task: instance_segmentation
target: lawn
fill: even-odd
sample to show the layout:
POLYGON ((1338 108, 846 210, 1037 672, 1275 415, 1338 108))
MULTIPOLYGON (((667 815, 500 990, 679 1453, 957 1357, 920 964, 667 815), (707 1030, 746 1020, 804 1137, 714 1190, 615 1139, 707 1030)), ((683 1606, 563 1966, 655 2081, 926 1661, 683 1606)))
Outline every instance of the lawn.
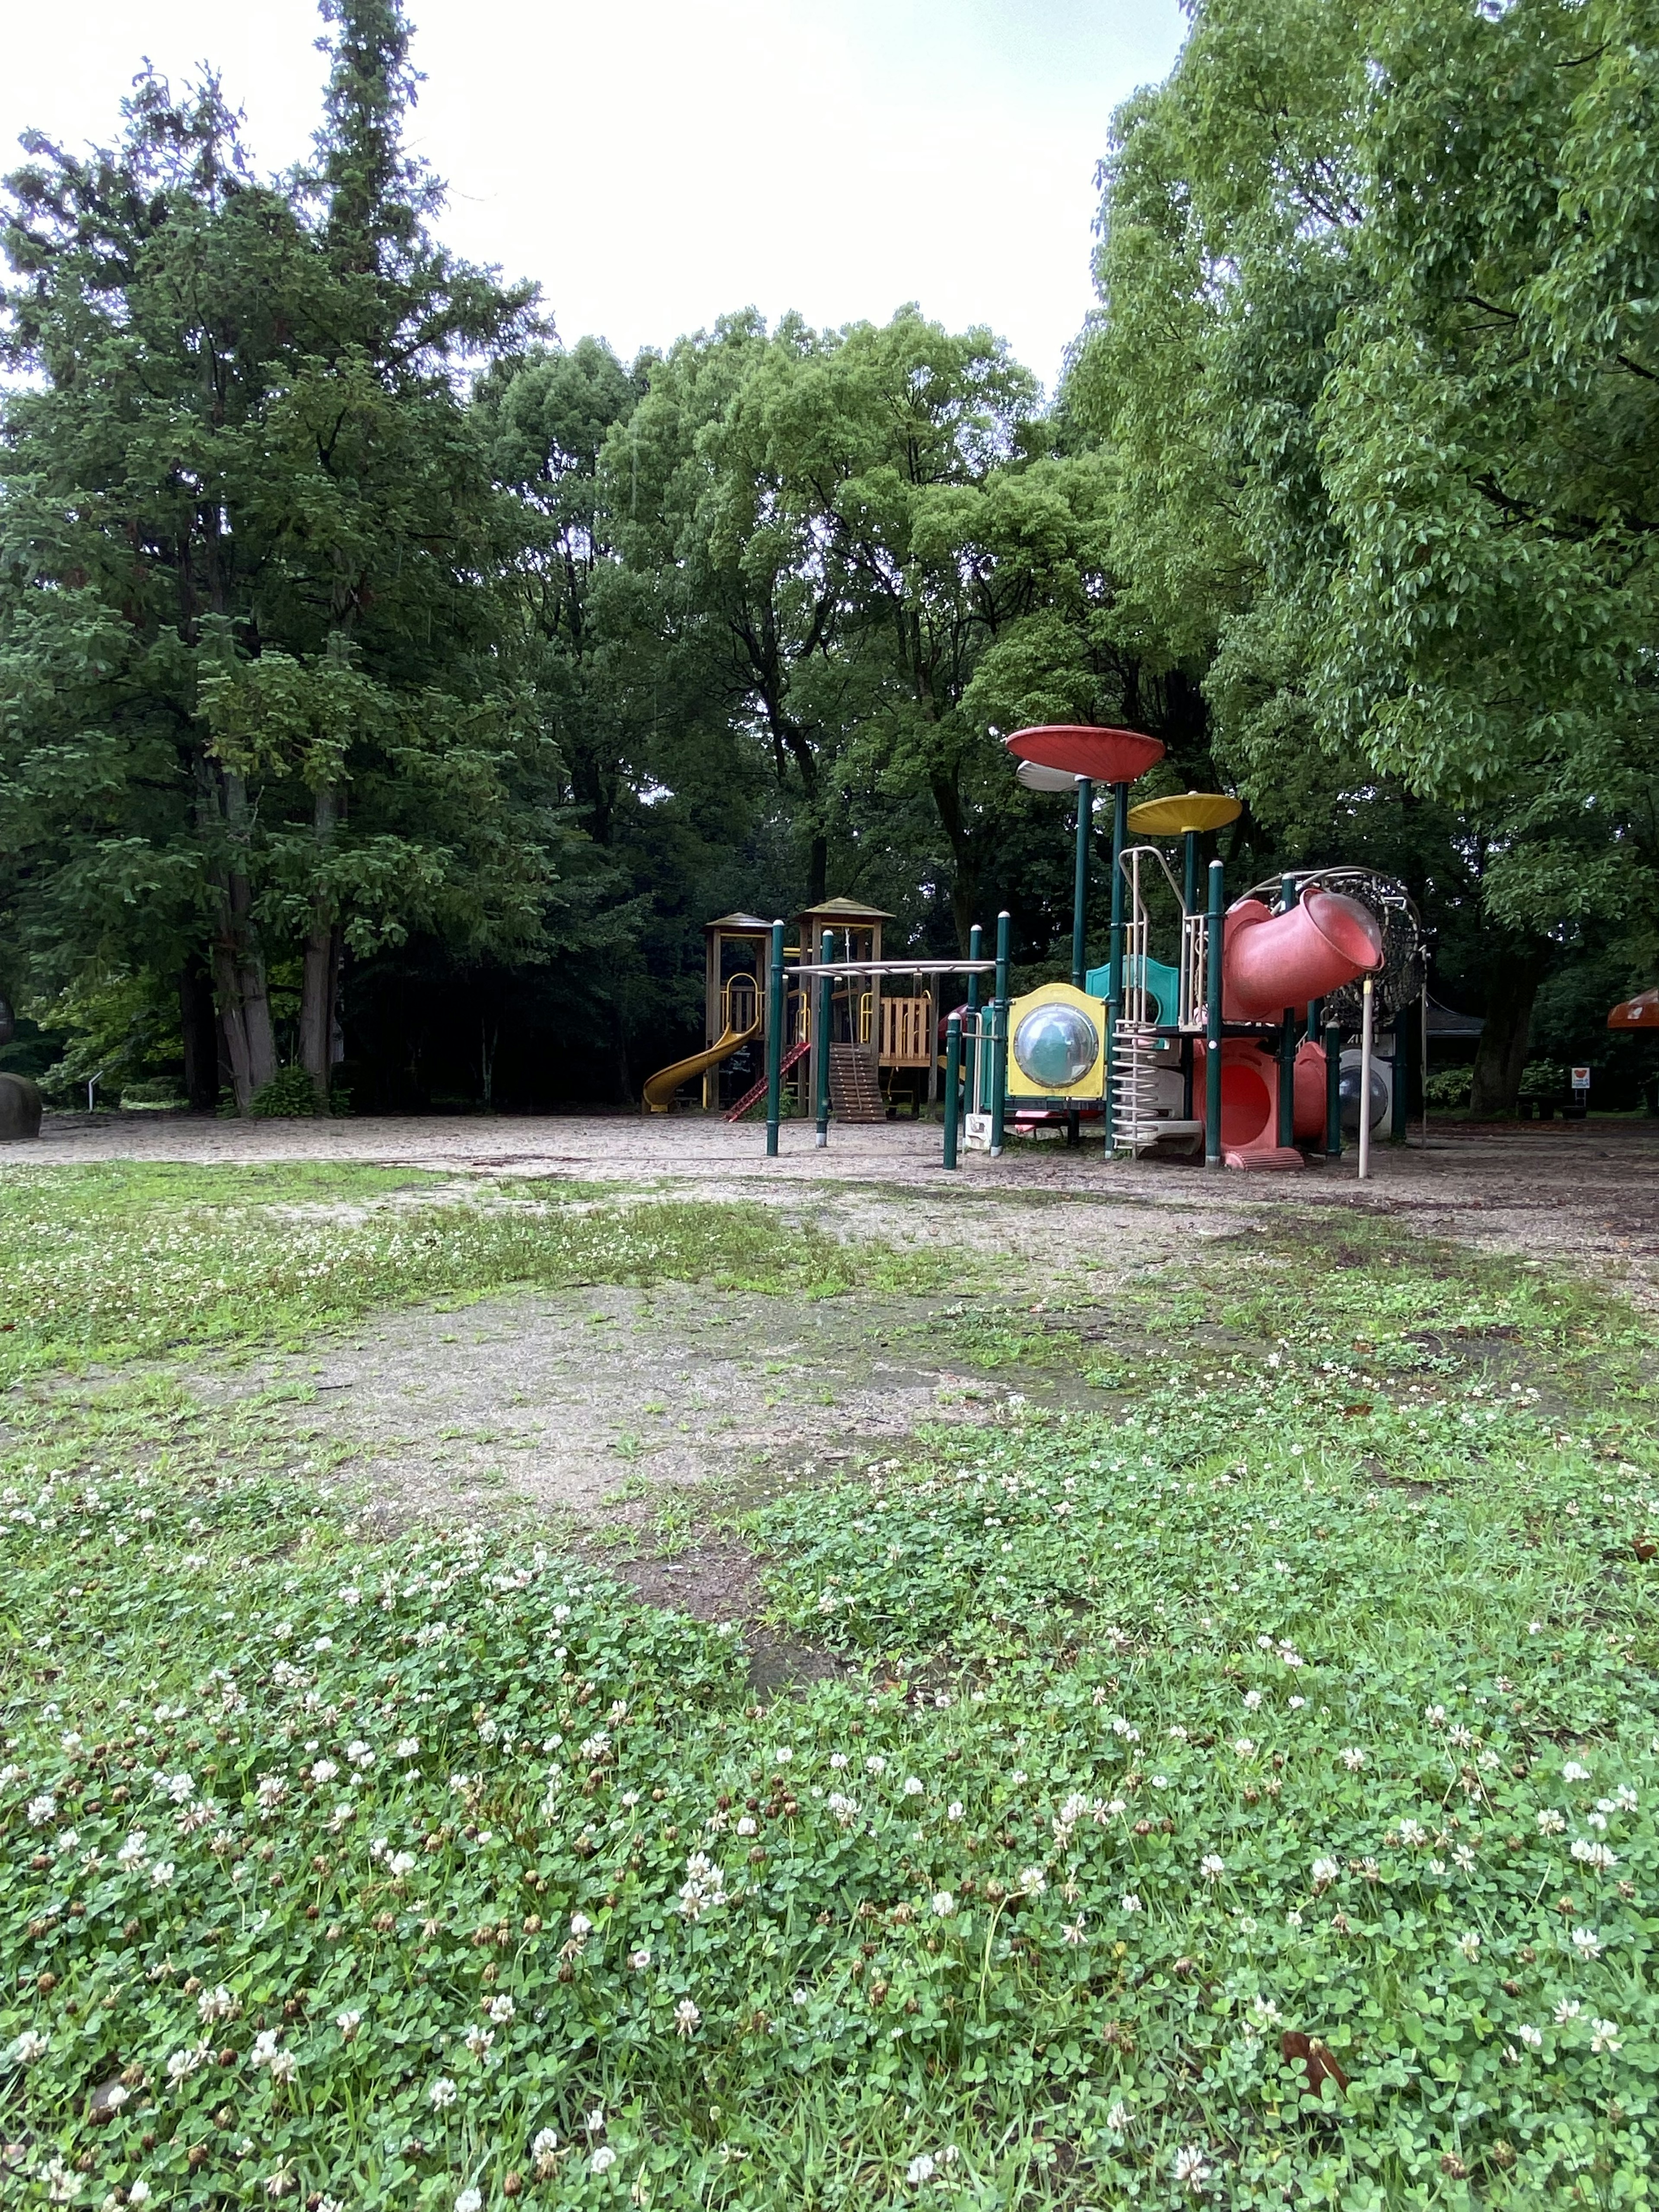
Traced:
MULTIPOLYGON (((94 1170, 0 1177, 5 1740, 0 1776, 0 2071, 7 2203, 158 2205, 825 2207, 1629 2205, 1649 2202, 1655 2137, 1659 1462, 1643 1329, 1611 1295, 1356 1223, 1243 1235, 1112 1301, 1142 1350, 1127 1364, 1068 1331, 1046 1353, 1095 1374, 1097 1414, 1012 1406, 988 1428, 921 1436, 858 1481, 801 1486, 744 1516, 773 1632, 856 1663, 763 1703, 748 1674, 744 1627, 648 1609, 582 1556, 544 1550, 521 1517, 370 1539, 339 1449, 296 1463, 276 1405, 205 1408, 169 1369, 182 1351, 245 1350, 410 1298, 459 1299, 505 1284, 709 1279, 849 1299, 903 1279, 890 1256, 723 1208, 556 1185, 504 1191, 344 1171, 94 1170)), ((963 1359, 1041 1325, 981 1294, 962 1318, 963 1359)))

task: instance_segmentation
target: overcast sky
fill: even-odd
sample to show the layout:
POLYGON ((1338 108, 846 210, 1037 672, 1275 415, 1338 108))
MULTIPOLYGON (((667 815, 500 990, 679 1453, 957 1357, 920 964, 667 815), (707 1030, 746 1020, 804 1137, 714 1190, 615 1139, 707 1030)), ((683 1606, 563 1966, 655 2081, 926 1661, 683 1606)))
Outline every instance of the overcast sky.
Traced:
MULTIPOLYGON (((417 65, 427 74, 413 135, 452 191, 444 234, 457 250, 538 280, 565 340, 597 331, 627 355, 752 303, 771 318, 792 307, 820 325, 885 316, 908 298, 952 326, 988 321, 1048 383, 1087 309, 1094 172, 1116 102, 1169 69, 1182 31, 1178 0, 411 0, 417 65)), ((261 166, 282 167, 302 152, 315 123, 323 65, 312 0, 76 0, 71 17, 34 5, 11 15, 0 96, 0 149, 31 125, 71 143, 113 137, 118 99, 143 58, 179 78, 206 60, 219 67, 261 166)))

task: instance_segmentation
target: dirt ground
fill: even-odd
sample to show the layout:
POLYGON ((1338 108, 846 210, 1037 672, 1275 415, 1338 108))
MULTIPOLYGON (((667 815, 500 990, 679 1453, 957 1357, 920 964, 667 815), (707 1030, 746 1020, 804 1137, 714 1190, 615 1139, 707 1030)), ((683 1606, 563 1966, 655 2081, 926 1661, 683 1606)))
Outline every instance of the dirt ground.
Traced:
MULTIPOLYGON (((276 1387, 293 1395, 296 1444, 317 1437, 350 1443, 380 1512, 451 1520, 515 1504, 591 1540, 631 1546, 653 1594, 718 1615, 744 1609, 744 1557, 693 1531, 699 1492, 738 1504, 787 1483, 903 1450, 919 1425, 988 1419, 1012 1394, 1058 1404, 1099 1401, 1079 1364, 986 1369, 952 1347, 949 1298, 864 1294, 815 1301, 672 1285, 510 1294, 453 1310, 392 1310, 307 1353, 192 1376, 210 1395, 276 1387)), ((962 1251, 973 1297, 1039 1304, 1053 1327, 1072 1307, 1091 1316, 1089 1338, 1109 1337, 1111 1288, 1212 1238, 1236 1237, 1288 1211, 1354 1209, 1495 1253, 1556 1261, 1622 1288, 1641 1308, 1659 1310, 1659 1122, 1437 1127, 1428 1143, 1376 1149, 1374 1180, 1358 1182, 1353 1158, 1294 1173, 1210 1174, 1194 1164, 1106 1162, 1096 1148, 1025 1140, 997 1162, 973 1154, 954 1176, 942 1170, 938 1127, 905 1123, 835 1129, 823 1152, 805 1125, 786 1125, 779 1158, 765 1159, 763 1129, 691 1118, 428 1119, 254 1122, 114 1115, 50 1116, 40 1143, 0 1153, 0 1167, 125 1158, 218 1163, 327 1158, 476 1174, 599 1178, 640 1200, 714 1198, 776 1206, 837 1235, 962 1251)))

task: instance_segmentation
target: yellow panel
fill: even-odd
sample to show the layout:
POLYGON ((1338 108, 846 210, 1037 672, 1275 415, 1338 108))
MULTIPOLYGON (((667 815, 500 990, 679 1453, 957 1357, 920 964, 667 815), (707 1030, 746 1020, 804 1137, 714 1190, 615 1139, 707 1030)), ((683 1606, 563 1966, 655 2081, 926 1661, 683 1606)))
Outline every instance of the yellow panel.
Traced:
POLYGON ((1051 1098, 1083 1101, 1097 1100, 1103 1097, 1105 1070, 1106 1003, 1065 983, 1054 981, 1013 1000, 1009 1006, 1006 1096, 1010 1099, 1051 1098), (1014 1055, 1013 1042, 1024 1018, 1039 1007, 1054 1003, 1073 1007, 1085 1015, 1095 1029, 1097 1043, 1095 1061, 1081 1078, 1071 1084, 1038 1086, 1019 1067, 1014 1055))
POLYGON ((1182 794, 1144 801, 1129 810, 1127 818, 1128 829, 1136 835, 1170 836, 1216 829, 1234 821, 1242 811, 1242 801, 1222 794, 1191 792, 1182 794))

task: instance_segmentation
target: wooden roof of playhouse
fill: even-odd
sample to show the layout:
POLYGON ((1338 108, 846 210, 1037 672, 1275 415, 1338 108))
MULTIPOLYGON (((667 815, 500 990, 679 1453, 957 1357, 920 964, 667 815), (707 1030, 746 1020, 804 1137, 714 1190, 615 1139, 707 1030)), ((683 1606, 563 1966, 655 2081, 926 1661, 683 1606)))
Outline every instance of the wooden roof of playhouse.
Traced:
POLYGON ((797 917, 798 923, 818 922, 831 927, 865 927, 894 919, 893 915, 851 899, 842 897, 828 900, 802 911, 797 917))
POLYGON ((735 912, 706 922, 705 933, 722 932, 732 934, 756 934, 769 936, 772 922, 757 916, 735 912))

